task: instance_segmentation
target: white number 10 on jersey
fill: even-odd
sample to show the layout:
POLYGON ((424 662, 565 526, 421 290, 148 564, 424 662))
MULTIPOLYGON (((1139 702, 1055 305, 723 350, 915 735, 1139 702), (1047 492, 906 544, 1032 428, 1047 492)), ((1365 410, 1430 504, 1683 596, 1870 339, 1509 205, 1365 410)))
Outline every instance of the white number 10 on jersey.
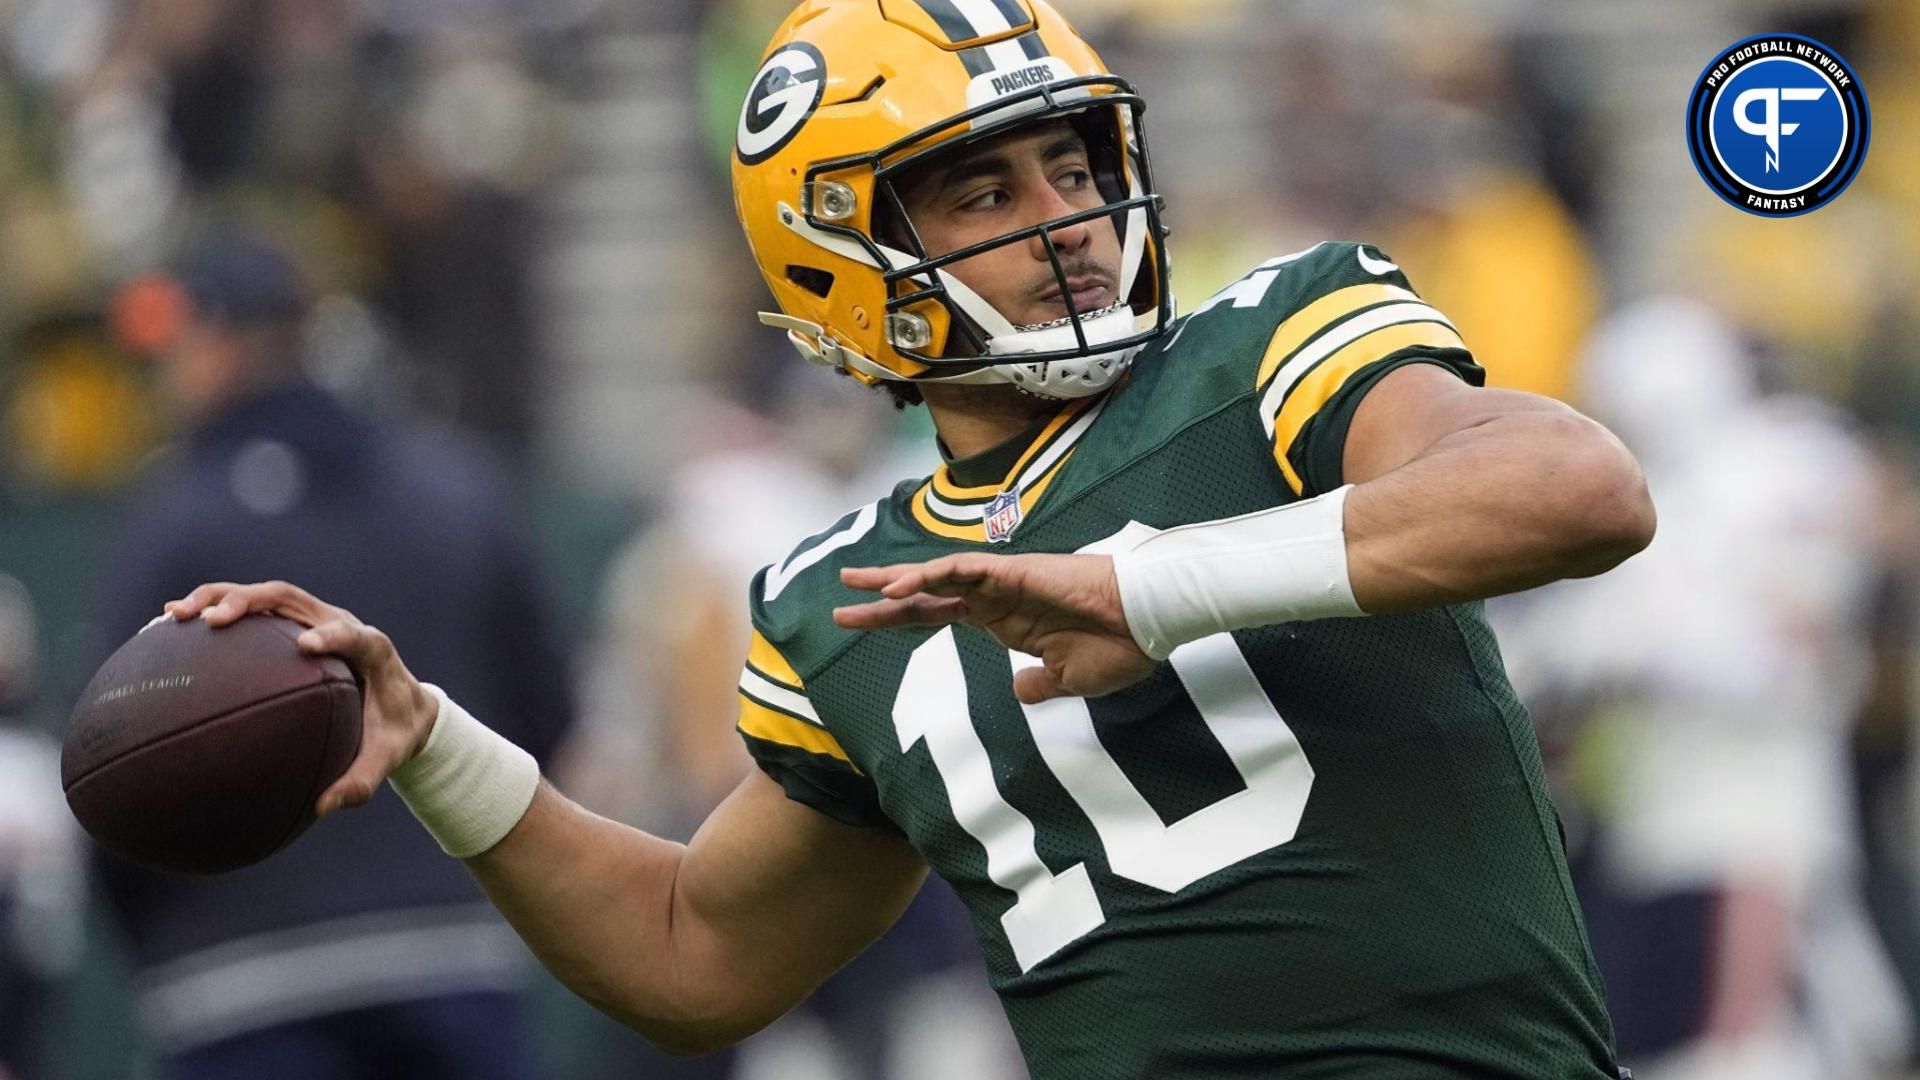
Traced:
MULTIPOLYGON (((1200 715, 1237 769, 1246 787, 1167 826, 1099 741, 1085 699, 1067 698, 1021 707, 1045 764, 1093 823, 1114 874, 1169 893, 1294 838, 1315 776, 1294 734, 1268 699, 1231 635, 1221 634, 1179 647, 1168 658, 1200 715)), ((1106 920, 1084 862, 1054 875, 1038 857, 1033 822, 1001 796, 985 747, 973 725, 955 632, 948 626, 921 645, 911 656, 892 714, 903 753, 923 739, 946 787, 955 820, 985 848, 988 877, 1017 896, 1001 923, 1023 973, 1106 920)), ((1041 661, 1014 652, 1015 671, 1041 661)))

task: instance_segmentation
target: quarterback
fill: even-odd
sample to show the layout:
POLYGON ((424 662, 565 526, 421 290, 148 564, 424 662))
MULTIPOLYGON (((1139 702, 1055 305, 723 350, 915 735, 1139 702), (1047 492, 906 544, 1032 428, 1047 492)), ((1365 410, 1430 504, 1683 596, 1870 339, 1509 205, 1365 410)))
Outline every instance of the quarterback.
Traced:
POLYGON ((735 206, 780 313, 763 314, 809 359, 930 409, 946 465, 833 522, 754 580, 739 729, 759 766, 684 847, 594 816, 542 783, 531 760, 406 668, 384 635, 287 583, 203 585, 168 610, 220 624, 269 608, 308 624, 302 647, 346 657, 366 680, 366 731, 360 759, 320 800, 322 813, 363 803, 388 780, 450 853, 465 863, 543 962, 575 991, 665 1048, 695 1053, 743 1038, 779 1016, 891 924, 931 868, 962 896, 1031 1072, 1043 1080, 1208 1080, 1233 1077, 1616 1079, 1611 1032, 1532 735, 1478 605, 1483 598, 1609 569, 1650 542, 1654 514, 1637 464, 1609 433, 1555 401, 1490 388, 1455 329, 1379 248, 1334 241, 1272 259, 1178 318, 1138 96, 1041 0, 809 0, 777 30, 739 116, 733 167, 735 206))

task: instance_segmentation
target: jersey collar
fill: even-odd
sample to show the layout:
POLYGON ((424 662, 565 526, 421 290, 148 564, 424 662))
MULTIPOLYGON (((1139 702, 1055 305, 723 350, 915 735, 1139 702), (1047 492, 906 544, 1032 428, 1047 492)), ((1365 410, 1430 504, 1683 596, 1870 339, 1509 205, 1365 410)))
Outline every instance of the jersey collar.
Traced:
POLYGON ((1104 408, 1107 394, 1074 401, 1055 414, 1038 420, 1025 431, 987 451, 958 460, 948 459, 912 497, 911 506, 915 521, 932 533, 954 539, 987 543, 986 517, 991 503, 1010 492, 1022 516, 1030 512, 1104 408))

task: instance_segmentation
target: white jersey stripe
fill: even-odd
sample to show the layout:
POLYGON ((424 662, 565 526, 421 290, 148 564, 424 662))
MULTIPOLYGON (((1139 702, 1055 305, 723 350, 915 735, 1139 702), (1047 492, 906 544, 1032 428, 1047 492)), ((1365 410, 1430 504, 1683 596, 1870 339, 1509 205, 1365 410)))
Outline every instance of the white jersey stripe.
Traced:
POLYGON ((765 678, 750 669, 744 669, 739 686, 741 691, 772 706, 818 725, 824 726, 807 698, 802 694, 765 678))

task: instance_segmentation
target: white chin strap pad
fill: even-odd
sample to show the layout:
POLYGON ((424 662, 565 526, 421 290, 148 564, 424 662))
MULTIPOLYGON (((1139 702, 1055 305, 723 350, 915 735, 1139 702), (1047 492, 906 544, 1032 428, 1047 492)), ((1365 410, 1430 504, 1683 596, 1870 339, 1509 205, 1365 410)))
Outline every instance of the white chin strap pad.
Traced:
MULTIPOLYGON (((1134 334, 1136 319, 1128 304, 1122 303, 1097 314, 1082 316, 1079 321, 1090 349, 1099 350, 1086 357, 1030 363, 996 363, 994 370, 1004 373, 1004 380, 1028 392, 1045 397, 1074 398, 1097 394, 1112 384, 1131 362, 1133 350, 1099 348, 1134 334)), ((1054 325, 1019 330, 989 339, 989 355, 1013 358, 1021 354, 1077 348, 1080 343, 1071 320, 1063 320, 1054 325)))
POLYGON ((989 369, 1001 373, 1001 380, 1036 396, 1059 399, 1087 397, 1102 392, 1114 383, 1132 361, 1134 350, 1119 351, 1078 358, 1026 364, 1001 364, 989 369))

